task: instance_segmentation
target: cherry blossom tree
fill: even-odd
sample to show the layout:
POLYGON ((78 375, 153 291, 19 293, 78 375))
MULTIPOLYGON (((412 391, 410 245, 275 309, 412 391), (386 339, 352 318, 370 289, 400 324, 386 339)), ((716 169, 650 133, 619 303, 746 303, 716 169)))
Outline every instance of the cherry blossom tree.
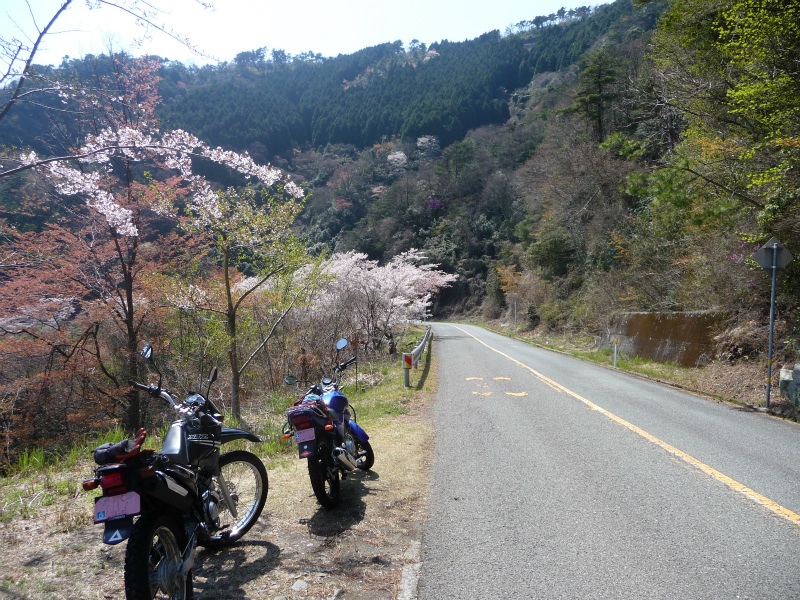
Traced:
POLYGON ((277 224, 293 218, 297 209, 291 206, 304 195, 302 188, 285 178, 279 170, 256 163, 247 155, 209 147, 196 137, 181 130, 161 132, 156 117, 158 75, 152 61, 138 58, 119 71, 119 79, 112 84, 116 93, 88 99, 87 103, 95 107, 91 121, 96 128, 70 156, 43 158, 32 152, 21 155, 18 166, 8 170, 7 174, 33 170, 47 177, 60 197, 73 204, 73 213, 80 212, 82 223, 76 235, 73 221, 68 228, 50 223, 51 237, 72 238, 68 253, 50 246, 61 259, 73 258, 71 280, 81 283, 94 302, 106 305, 124 339, 124 366, 117 372, 112 368, 100 369, 117 389, 128 389, 124 421, 127 428, 136 428, 141 420, 138 394, 127 386, 128 379, 137 379, 138 369, 135 357, 142 325, 149 314, 150 301, 143 292, 141 277, 144 268, 158 260, 204 241, 215 242, 219 248, 235 239, 234 249, 246 243, 248 234, 237 231, 250 216, 243 205, 239 211, 226 211, 211 183, 194 172, 195 161, 209 161, 222 165, 267 188, 274 187, 293 202, 270 204, 268 218, 277 224), (155 224, 159 213, 175 220, 178 206, 186 206, 187 216, 182 222, 193 224, 186 230, 195 233, 202 230, 214 233, 210 238, 185 236, 177 243, 153 243, 164 228, 155 224), (73 199, 84 202, 81 212, 73 199))
POLYGON ((362 331, 367 335, 373 349, 379 349, 385 339, 389 341, 390 351, 393 351, 394 339, 393 327, 411 320, 423 319, 428 316, 433 297, 439 290, 450 285, 457 277, 437 269, 437 265, 427 263, 425 255, 420 250, 412 249, 394 257, 391 261, 382 266, 376 261, 369 260, 366 254, 351 252, 334 255, 323 264, 322 270, 329 278, 329 282, 321 286, 313 302, 314 311, 326 315, 335 326, 334 336, 342 335, 347 331, 362 331))

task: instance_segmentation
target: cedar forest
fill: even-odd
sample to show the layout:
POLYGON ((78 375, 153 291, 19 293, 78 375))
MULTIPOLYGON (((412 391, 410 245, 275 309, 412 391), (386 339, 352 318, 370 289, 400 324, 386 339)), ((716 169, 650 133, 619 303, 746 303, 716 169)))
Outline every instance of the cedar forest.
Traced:
MULTIPOLYGON (((558 11, 465 41, 389 43, 334 57, 261 48, 241 53, 231 62, 196 68, 158 56, 90 55, 50 68, 13 60, 0 89, 0 422, 4 442, 0 467, 28 445, 49 438, 54 446, 119 422, 128 431, 152 417, 127 382, 142 375, 135 351, 144 338, 159 347, 172 379, 188 390, 214 364, 227 365, 226 406, 237 416, 242 402, 260 402, 303 354, 304 366, 330 363, 330 340, 347 335, 365 354, 393 352, 397 335, 409 320, 429 315, 507 319, 513 306, 523 328, 603 334, 615 314, 633 311, 712 311, 723 316, 717 335, 717 360, 737 361, 762 354, 769 313, 769 278, 750 258, 772 236, 800 258, 800 5, 784 0, 617 0, 611 4, 558 11)), ((775 359, 793 363, 800 357, 800 260, 779 273, 775 359)), ((2 52, 35 59, 34 48, 3 38, 2 52)))

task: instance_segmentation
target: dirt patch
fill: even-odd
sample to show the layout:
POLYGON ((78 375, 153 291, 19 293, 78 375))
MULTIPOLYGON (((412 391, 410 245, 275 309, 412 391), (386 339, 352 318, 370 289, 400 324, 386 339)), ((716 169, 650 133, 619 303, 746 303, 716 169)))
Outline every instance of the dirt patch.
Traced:
MULTIPOLYGON (((195 597, 218 600, 267 599, 315 599, 380 600, 397 598, 403 567, 415 563, 428 503, 431 432, 430 421, 424 417, 424 402, 417 399, 409 414, 368 425, 376 460, 373 471, 351 475, 342 484, 342 502, 334 511, 321 510, 312 493, 304 461, 287 457, 267 462, 270 488, 266 507, 258 523, 238 544, 219 552, 199 551, 195 571, 195 597)), ((0 599, 123 599, 123 567, 125 544, 106 546, 101 542, 102 527, 91 524, 91 499, 79 489, 80 481, 92 473, 88 463, 67 475, 77 486, 71 501, 39 509, 34 516, 0 521, 0 599)))

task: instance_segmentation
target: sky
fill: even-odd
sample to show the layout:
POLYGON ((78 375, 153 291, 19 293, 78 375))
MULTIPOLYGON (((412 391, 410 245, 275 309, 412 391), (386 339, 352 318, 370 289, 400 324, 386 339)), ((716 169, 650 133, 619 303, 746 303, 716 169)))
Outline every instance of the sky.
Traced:
MULTIPOLYGON (((414 39, 427 44, 446 39, 457 43, 496 29, 505 34, 508 27, 521 21, 555 13, 562 7, 597 6, 607 0, 358 0, 214 0, 215 9, 203 9, 196 0, 148 0, 151 5, 165 8, 154 20, 188 39, 207 56, 199 56, 161 32, 151 31, 143 46, 136 43, 146 31, 121 10, 106 6, 90 10, 86 0, 75 0, 66 12, 61 15, 37 52, 35 63, 60 65, 62 57, 81 58, 88 54, 107 54, 110 42, 115 51, 125 50, 133 55, 152 54, 183 63, 201 65, 233 60, 238 53, 262 48, 283 50, 292 55, 311 51, 327 57, 351 53, 370 46, 401 40, 406 47, 414 39)), ((37 27, 42 28, 57 11, 64 0, 0 0, 0 39, 35 40, 37 27)), ((131 4, 132 0, 115 0, 119 3, 131 4)))

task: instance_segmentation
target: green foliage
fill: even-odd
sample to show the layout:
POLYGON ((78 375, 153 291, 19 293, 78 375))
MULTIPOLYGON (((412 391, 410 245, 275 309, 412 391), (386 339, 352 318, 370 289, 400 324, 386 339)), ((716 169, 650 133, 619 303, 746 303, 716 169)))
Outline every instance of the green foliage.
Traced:
POLYGON ((579 75, 579 84, 575 94, 574 103, 567 109, 582 116, 593 124, 596 138, 599 142, 603 142, 608 132, 609 110, 612 104, 621 93, 617 84, 620 67, 619 62, 607 44, 597 49, 590 51, 583 57, 579 75))
POLYGON ((545 223, 540 231, 540 237, 529 246, 525 256, 530 265, 541 270, 545 279, 550 279, 566 275, 569 271, 576 257, 576 248, 572 239, 568 232, 557 224, 545 223))

